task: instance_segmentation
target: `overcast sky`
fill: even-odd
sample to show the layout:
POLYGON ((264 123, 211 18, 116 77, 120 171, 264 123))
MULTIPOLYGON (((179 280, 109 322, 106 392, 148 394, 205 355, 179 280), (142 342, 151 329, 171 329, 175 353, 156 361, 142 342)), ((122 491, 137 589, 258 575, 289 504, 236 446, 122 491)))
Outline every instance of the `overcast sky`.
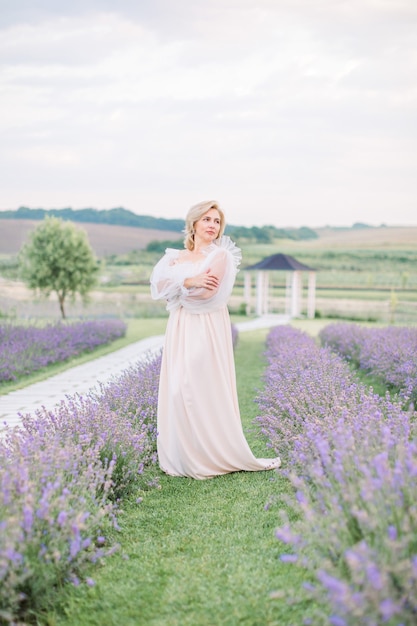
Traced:
POLYGON ((347 225, 360 221, 372 224, 417 224, 417 0, 116 0, 0 0, 0 210, 23 206, 51 208, 110 208, 122 206, 137 213, 165 217, 183 217, 190 206, 205 199, 216 199, 223 205, 228 223, 246 225, 306 226, 347 225))

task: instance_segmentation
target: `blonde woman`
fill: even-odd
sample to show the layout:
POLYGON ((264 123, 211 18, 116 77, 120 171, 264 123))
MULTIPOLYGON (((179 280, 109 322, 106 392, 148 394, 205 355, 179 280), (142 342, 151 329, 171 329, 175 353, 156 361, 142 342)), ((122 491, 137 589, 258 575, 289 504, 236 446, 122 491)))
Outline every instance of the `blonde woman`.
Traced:
POLYGON ((241 252, 229 238, 223 235, 225 224, 224 213, 216 201, 206 201, 193 206, 186 215, 184 250, 167 249, 163 257, 154 268, 150 279, 152 298, 166 300, 170 314, 166 331, 160 378, 157 425, 158 435, 157 442, 159 463, 162 470, 169 475, 203 479, 235 471, 256 471, 280 467, 280 459, 256 459, 251 451, 242 430, 237 394, 230 319, 227 306, 241 259, 241 252))

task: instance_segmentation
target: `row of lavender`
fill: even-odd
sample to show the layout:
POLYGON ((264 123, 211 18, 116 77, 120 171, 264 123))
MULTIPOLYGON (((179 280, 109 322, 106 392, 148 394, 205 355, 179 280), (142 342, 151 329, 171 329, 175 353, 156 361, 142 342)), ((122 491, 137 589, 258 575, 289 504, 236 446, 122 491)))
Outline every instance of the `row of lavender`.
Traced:
POLYGON ((28 326, 20 326, 9 324, 0 325, 0 381, 12 381, 42 368, 53 363, 61 362, 105 344, 125 335, 126 325, 120 319, 106 320, 86 321, 69 324, 51 324, 44 327, 28 326))
POLYGON ((261 415, 258 419, 275 452, 283 457, 286 474, 293 485, 297 498, 289 503, 294 513, 289 519, 281 509, 277 538, 288 546, 281 558, 305 568, 305 586, 296 594, 304 593, 317 600, 307 623, 327 623, 339 626, 363 624, 367 626, 416 624, 417 618, 417 441, 415 414, 404 411, 399 403, 373 394, 355 378, 346 361, 326 348, 319 347, 312 338, 290 327, 277 327, 270 332, 267 342, 268 364, 265 377, 265 388, 258 398, 261 415))
MULTIPOLYGON (((66 581, 77 582, 86 576, 86 565, 101 559, 116 549, 110 538, 116 529, 120 500, 153 478, 143 469, 156 463, 156 413, 160 360, 159 356, 150 358, 128 371, 119 379, 101 387, 100 391, 83 397, 75 396, 64 401, 53 412, 39 411, 34 417, 25 416, 22 429, 8 430, 0 442, 0 623, 17 623, 54 601, 54 591, 66 581)), ((87 584, 94 584, 93 580, 86 578, 87 584)))
POLYGON ((399 393, 403 401, 417 401, 417 327, 400 327, 368 328, 356 324, 339 323, 326 326, 320 333, 321 343, 330 347, 339 354, 353 363, 354 365, 380 379, 393 390, 399 393))

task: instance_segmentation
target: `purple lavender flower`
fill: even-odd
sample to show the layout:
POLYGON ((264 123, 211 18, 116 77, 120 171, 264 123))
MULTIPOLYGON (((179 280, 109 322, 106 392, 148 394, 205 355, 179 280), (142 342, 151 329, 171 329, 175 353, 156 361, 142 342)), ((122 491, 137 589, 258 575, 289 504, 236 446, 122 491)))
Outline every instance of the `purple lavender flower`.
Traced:
POLYGON ((293 563, 297 562, 298 558, 298 556, 294 554, 283 554, 281 555, 280 556, 280 560, 283 562, 293 563))
POLYGON ((399 392, 405 401, 417 402, 417 327, 403 327, 367 328, 354 324, 331 324, 323 329, 320 333, 320 338, 323 344, 329 347, 340 355, 354 362, 357 366, 380 379, 394 391, 399 392))
MULTIPOLYGON (((414 553, 417 522, 417 427, 416 415, 390 396, 381 398, 359 382, 345 361, 327 347, 321 349, 312 338, 290 327, 279 326, 270 332, 267 341, 265 384, 257 399, 260 410, 259 422, 272 448, 286 461, 286 475, 293 485, 295 497, 291 504, 300 518, 291 524, 282 512, 280 528, 276 532, 277 538, 291 545, 298 566, 306 567, 319 581, 312 593, 331 623, 352 626, 359 624, 379 625, 395 617, 396 623, 413 624, 417 613, 417 558, 414 553)), ((352 355, 361 356, 357 348, 364 342, 363 335, 359 332, 352 355)))
POLYGON ((235 324, 231 324, 232 338, 233 348, 235 349, 237 345, 239 337, 239 331, 236 325, 235 324))
POLYGON ((86 395, 69 397, 53 411, 40 410, 33 416, 23 416, 21 429, 8 429, 0 443, 0 608, 9 613, 16 622, 25 617, 21 607, 40 605, 42 586, 48 586, 55 575, 57 584, 67 579, 79 585, 85 563, 93 563, 113 553, 118 546, 107 546, 105 536, 111 526, 117 528, 118 501, 144 480, 147 485, 152 482, 152 475, 142 479, 143 472, 156 463, 156 412, 160 364, 158 355, 140 363, 96 392, 86 395), (29 589, 24 604, 20 588, 29 589), (29 597, 31 588, 36 589, 36 598, 29 597), (36 586, 31 585, 36 576, 36 586))
POLYGON ((120 320, 115 319, 111 320, 98 320, 69 323, 50 324, 44 327, 28 326, 17 326, 10 324, 0 325, 0 382, 12 380, 40 369, 52 363, 61 362, 85 352, 91 351, 98 346, 108 343, 124 335, 126 331, 126 324, 120 320))

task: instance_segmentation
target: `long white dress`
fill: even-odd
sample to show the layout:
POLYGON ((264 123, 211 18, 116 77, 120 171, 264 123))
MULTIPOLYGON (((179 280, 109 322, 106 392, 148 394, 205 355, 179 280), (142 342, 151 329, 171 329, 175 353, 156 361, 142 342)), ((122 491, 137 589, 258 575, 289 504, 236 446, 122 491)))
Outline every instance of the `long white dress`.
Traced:
POLYGON ((154 268, 151 277, 151 294, 154 299, 165 299, 170 313, 166 331, 160 378, 157 420, 157 448, 160 467, 166 474, 203 479, 239 470, 256 471, 280 467, 280 459, 256 459, 250 449, 242 429, 238 401, 230 320, 227 305, 241 258, 241 252, 228 237, 222 237, 219 242, 207 246, 204 260, 196 262, 180 262, 180 250, 169 249, 154 268), (185 279, 209 269, 221 279, 216 292, 201 288, 187 289, 182 285, 185 279))

